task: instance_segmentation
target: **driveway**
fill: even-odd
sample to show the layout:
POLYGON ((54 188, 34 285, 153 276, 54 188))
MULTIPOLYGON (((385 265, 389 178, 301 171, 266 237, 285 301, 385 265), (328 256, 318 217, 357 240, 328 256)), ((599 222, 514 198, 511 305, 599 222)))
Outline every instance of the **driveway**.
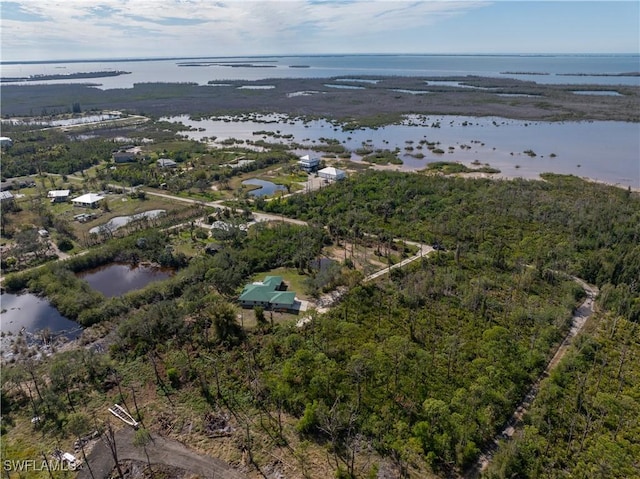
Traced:
MULTIPOLYGON (((203 479, 246 479, 246 477, 234 469, 228 464, 220 459, 200 454, 191 450, 178 441, 152 434, 152 441, 146 447, 146 451, 152 464, 161 464, 176 467, 189 472, 203 479)), ((104 440, 100 439, 87 458, 95 479, 107 479, 116 465, 109 449, 104 440)), ((134 430, 130 428, 125 428, 115 432, 118 461, 134 460, 146 463, 147 459, 144 448, 133 446, 134 430)), ((78 476, 78 479, 93 479, 88 467, 84 465, 78 476)))

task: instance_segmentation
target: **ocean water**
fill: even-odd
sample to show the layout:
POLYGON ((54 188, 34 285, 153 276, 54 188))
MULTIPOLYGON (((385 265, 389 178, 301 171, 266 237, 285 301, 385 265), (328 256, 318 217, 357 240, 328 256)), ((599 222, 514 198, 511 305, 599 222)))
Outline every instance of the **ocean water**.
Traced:
MULTIPOLYGON (((189 82, 204 85, 215 82, 210 88, 223 88, 232 80, 259 81, 263 88, 269 87, 269 78, 325 78, 358 79, 370 82, 385 76, 441 77, 475 75, 502 78, 512 78, 546 84, 576 84, 576 94, 593 94, 588 85, 601 84, 613 87, 600 94, 615 95, 615 85, 640 86, 640 77, 624 74, 640 72, 640 56, 636 55, 337 55, 203 58, 189 59, 112 60, 60 62, 0 63, 1 78, 38 75, 119 70, 130 74, 104 78, 43 81, 39 83, 92 83, 103 89, 130 88, 136 83, 155 82, 189 82)), ((448 149, 443 158, 433 158, 425 151, 426 159, 417 159, 407 153, 402 155, 404 169, 419 169, 429 161, 441 160, 488 163, 501 169, 505 176, 535 177, 545 171, 573 174, 640 189, 640 125, 622 122, 532 123, 496 119, 500 129, 493 124, 494 119, 441 118, 442 128, 436 130, 417 126, 390 126, 380 130, 329 134, 333 128, 330 124, 292 124, 286 121, 271 129, 294 135, 296 142, 317 141, 321 136, 337 138, 350 149, 358 148, 362 141, 371 138, 376 142, 375 148, 404 148, 406 141, 440 141, 448 149), (538 153, 534 159, 522 154, 528 148, 538 153), (460 149, 461 144, 473 145, 473 149, 460 149)), ((217 136, 219 141, 226 138, 257 139, 252 132, 264 129, 265 125, 221 121, 211 125, 195 125, 206 130, 199 136, 217 136)), ((419 94, 428 95, 429 81, 419 94)))
POLYGON ((191 82, 203 85, 210 81, 250 80, 266 80, 272 78, 320 78, 364 76, 462 76, 473 75, 520 79, 539 83, 628 85, 640 86, 640 76, 617 76, 621 74, 640 71, 640 55, 595 55, 339 55, 244 57, 218 57, 191 59, 137 60, 106 60, 79 62, 29 62, 25 63, 9 62, 0 63, 0 77, 28 77, 34 75, 67 74, 82 72, 111 71, 127 71, 131 74, 103 78, 51 80, 37 83, 93 83, 104 89, 121 88, 131 88, 135 83, 158 82, 191 82))

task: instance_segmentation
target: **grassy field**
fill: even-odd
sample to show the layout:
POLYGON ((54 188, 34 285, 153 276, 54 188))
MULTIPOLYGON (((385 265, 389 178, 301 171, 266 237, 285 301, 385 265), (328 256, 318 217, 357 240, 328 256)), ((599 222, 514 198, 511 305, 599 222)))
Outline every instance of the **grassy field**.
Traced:
POLYGON ((63 205, 65 209, 64 214, 73 218, 73 216, 84 212, 97 213, 99 217, 89 222, 83 223, 74 222, 74 229, 79 237, 88 233, 91 228, 101 225, 113 218, 119 216, 126 216, 140 213, 151 210, 162 209, 169 211, 184 207, 184 203, 179 203, 169 199, 153 196, 148 196, 146 200, 132 199, 127 195, 115 194, 106 196, 108 203, 109 212, 99 208, 92 209, 84 208, 79 208, 72 205, 63 205))

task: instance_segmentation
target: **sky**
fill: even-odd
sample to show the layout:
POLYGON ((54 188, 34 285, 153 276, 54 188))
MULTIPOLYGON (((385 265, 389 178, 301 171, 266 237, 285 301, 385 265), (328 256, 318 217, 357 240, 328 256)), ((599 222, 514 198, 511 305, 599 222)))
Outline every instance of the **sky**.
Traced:
POLYGON ((640 2, 636 0, 610 1, 553 1, 379 0, 0 0, 0 61, 44 61, 48 60, 152 58, 263 55, 376 53, 452 54, 539 53, 640 53, 640 2))

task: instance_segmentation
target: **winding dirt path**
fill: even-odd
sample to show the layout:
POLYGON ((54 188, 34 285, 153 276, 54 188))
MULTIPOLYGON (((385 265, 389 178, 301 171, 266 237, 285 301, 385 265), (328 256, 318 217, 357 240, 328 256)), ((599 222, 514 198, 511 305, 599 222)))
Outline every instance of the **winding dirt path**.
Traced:
POLYGON ((594 303, 599 290, 594 286, 577 277, 571 277, 586 291, 587 297, 576 310, 572 318, 572 326, 543 372, 517 406, 504 429, 491 440, 484 448, 475 464, 461 476, 465 479, 476 479, 487 469, 499 446, 499 440, 511 440, 516 431, 521 427, 523 418, 538 394, 542 380, 549 376, 550 372, 556 368, 568 350, 574 337, 581 331, 589 317, 594 313, 594 303))

